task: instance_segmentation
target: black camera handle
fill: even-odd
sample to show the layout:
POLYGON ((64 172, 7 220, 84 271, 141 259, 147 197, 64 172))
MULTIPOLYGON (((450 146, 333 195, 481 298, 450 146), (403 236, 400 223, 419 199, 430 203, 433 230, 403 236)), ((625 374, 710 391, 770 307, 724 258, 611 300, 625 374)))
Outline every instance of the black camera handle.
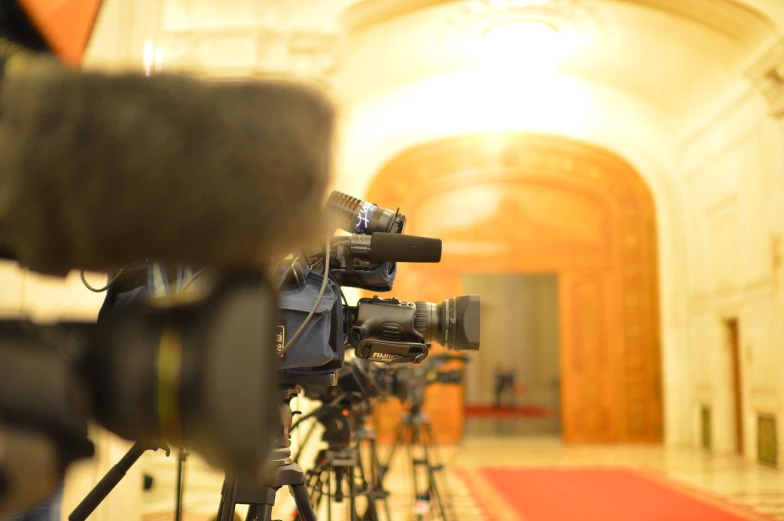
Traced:
POLYGON ((146 444, 137 441, 129 450, 104 476, 99 482, 85 497, 77 506, 68 517, 69 521, 85 521, 97 508, 120 482, 130 469, 141 457, 146 451, 162 449, 166 451, 167 457, 170 452, 169 448, 165 446, 155 446, 150 444, 146 444))

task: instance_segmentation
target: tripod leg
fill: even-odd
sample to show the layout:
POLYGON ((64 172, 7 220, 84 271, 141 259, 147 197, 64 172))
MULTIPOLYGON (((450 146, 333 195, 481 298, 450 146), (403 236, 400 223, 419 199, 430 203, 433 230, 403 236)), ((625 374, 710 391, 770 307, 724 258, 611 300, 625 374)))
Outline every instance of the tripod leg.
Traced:
POLYGON ((304 483, 302 484, 290 486, 291 493, 296 503, 300 519, 304 521, 316 521, 316 516, 309 498, 307 488, 304 483))
POLYGON ((186 451, 178 451, 177 478, 177 492, 175 508, 175 521, 182 521, 183 511, 183 501, 185 485, 184 482, 184 466, 187 455, 186 451))
POLYGON ((216 517, 216 521, 220 521, 221 514, 224 508, 225 502, 225 497, 227 493, 227 482, 225 478, 224 481, 222 485, 221 494, 221 498, 219 503, 218 514, 216 517))
POLYGON ((266 504, 261 505, 250 505, 249 508, 248 513, 246 517, 246 521, 271 521, 272 511, 272 505, 266 504))
POLYGON ((439 471, 446 481, 443 464, 441 462, 438 451, 434 443, 430 424, 426 423, 422 425, 422 438, 428 470, 428 474, 430 483, 431 496, 436 503, 439 510, 444 521, 455 518, 453 510, 453 506, 448 484, 444 484, 444 493, 446 496, 446 502, 440 492, 435 472, 439 471), (433 453, 433 458, 430 457, 433 453))
POLYGON ((384 489, 382 477, 380 470, 380 460, 377 446, 375 438, 370 440, 371 463, 373 486, 379 490, 384 494, 382 500, 387 520, 388 521, 392 521, 387 494, 385 489, 384 489))
POLYGON ((439 511, 441 521, 447 521, 445 509, 435 480, 434 467, 431 458, 429 443, 430 441, 427 435, 426 425, 423 424, 418 427, 420 438, 420 442, 422 446, 424 455, 424 464, 426 468, 427 476, 427 480, 428 494, 430 498, 431 510, 434 507, 439 511))
POLYGON ((233 521, 236 507, 237 483, 236 478, 225 478, 218 515, 215 521, 233 521))
POLYGON ((376 489, 375 484, 375 471, 372 465, 372 456, 368 466, 364 456, 362 440, 357 440, 355 444, 355 451, 357 459, 357 466, 360 476, 359 482, 364 489, 368 489, 368 493, 366 497, 367 504, 362 513, 358 518, 363 521, 377 521, 377 515, 375 511, 375 505, 373 495, 376 489), (370 473, 371 481, 367 482, 366 467, 368 472, 370 473))
POLYGON ((443 462, 443 460, 440 455, 440 451, 434 439, 432 431, 432 426, 428 422, 427 427, 427 433, 432 447, 437 459, 437 463, 442 470, 444 495, 446 498, 446 503, 448 512, 452 520, 457 520, 451 488, 449 487, 447 469, 443 462))
POLYGON ((326 487, 327 499, 327 520, 332 521, 332 473, 327 469, 326 487))
POLYGON ((310 493, 309 499, 312 506, 315 511, 319 511, 318 510, 323 492, 323 483, 320 474, 310 473, 307 479, 307 488, 310 493))
POLYGON ((407 450, 412 471, 412 477, 413 499, 414 502, 412 510, 417 514, 417 519, 422 519, 424 514, 419 512, 420 493, 418 474, 418 470, 421 462, 416 456, 415 451, 416 444, 418 443, 418 430, 415 424, 412 423, 409 427, 410 438, 407 439, 407 450))
POLYGON ((378 521, 374 496, 376 492, 376 473, 373 464, 372 455, 368 466, 372 481, 368 482, 366 474, 366 462, 362 450, 362 444, 360 440, 357 440, 354 449, 357 462, 356 468, 359 473, 359 482, 363 490, 367 489, 367 494, 366 496, 367 504, 361 516, 357 511, 357 519, 363 521, 378 521))
POLYGON ((346 474, 346 478, 349 483, 349 503, 350 521, 359 521, 358 513, 356 507, 356 493, 355 466, 350 466, 346 474))
MULTIPOLYGON (((311 500, 311 504, 314 510, 318 513, 324 496, 324 488, 326 484, 322 476, 320 474, 316 480, 317 492, 314 499, 311 500)), ((329 493, 329 491, 326 492, 329 493)))
POLYGON ((309 499, 311 507, 315 512, 319 512, 320 505, 325 494, 324 491, 326 485, 327 490, 328 502, 330 493, 328 481, 325 485, 325 475, 328 479, 329 475, 324 473, 324 467, 326 459, 321 459, 325 457, 321 451, 316 457, 311 468, 306 475, 306 484, 310 494, 309 499))
POLYGON ((109 471, 72 512, 69 516, 69 521, 85 521, 123 478, 136 461, 146 452, 147 448, 137 441, 122 458, 109 471))

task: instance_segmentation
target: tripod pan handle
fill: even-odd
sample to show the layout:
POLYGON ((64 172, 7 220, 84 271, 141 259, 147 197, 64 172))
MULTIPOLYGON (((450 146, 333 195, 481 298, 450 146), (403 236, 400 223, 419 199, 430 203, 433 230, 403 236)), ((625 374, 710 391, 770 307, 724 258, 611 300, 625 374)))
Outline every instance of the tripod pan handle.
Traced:
POLYGON ((87 519, 122 479, 133 465, 144 453, 147 449, 137 442, 123 457, 118 463, 114 465, 91 491, 87 495, 68 517, 69 521, 86 521, 87 519))

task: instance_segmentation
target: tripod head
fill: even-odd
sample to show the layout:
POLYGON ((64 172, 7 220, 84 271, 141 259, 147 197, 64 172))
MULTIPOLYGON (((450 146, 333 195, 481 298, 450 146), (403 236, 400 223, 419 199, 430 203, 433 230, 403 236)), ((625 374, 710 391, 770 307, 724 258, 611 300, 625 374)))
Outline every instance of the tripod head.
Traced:
POLYGON ((226 476, 217 521, 232 521, 237 503, 249 505, 248 519, 269 520, 278 490, 287 485, 295 499, 301 519, 308 521, 315 521, 316 517, 310 504, 303 469, 291 458, 291 441, 290 436, 293 416, 289 402, 301 392, 298 386, 280 382, 276 396, 279 401, 279 423, 273 426, 273 446, 269 459, 255 482, 238 480, 235 476, 226 476))
POLYGON ((273 426, 273 446, 268 459, 264 467, 263 476, 265 481, 277 472, 278 468, 291 463, 291 450, 290 429, 293 416, 290 405, 290 401, 299 393, 299 389, 295 386, 281 385, 277 392, 277 399, 279 403, 279 414, 277 424, 273 426))
POLYGON ((349 447, 352 442, 352 423, 351 410, 345 406, 345 404, 339 405, 327 405, 317 417, 318 420, 324 428, 321 440, 328 444, 330 450, 337 450, 349 447))

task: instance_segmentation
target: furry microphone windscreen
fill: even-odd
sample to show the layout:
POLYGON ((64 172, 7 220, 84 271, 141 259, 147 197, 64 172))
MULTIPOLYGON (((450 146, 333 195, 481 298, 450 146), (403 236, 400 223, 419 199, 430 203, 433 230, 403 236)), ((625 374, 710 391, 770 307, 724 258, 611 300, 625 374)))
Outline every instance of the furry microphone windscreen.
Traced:
POLYGON ((268 81, 214 83, 177 75, 110 74, 62 72, 5 78, 0 85, 0 250, 11 252, 20 265, 44 274, 62 276, 72 269, 110 271, 128 264, 149 260, 202 266, 256 268, 327 232, 323 211, 326 192, 330 179, 334 108, 321 92, 296 84, 268 81))

